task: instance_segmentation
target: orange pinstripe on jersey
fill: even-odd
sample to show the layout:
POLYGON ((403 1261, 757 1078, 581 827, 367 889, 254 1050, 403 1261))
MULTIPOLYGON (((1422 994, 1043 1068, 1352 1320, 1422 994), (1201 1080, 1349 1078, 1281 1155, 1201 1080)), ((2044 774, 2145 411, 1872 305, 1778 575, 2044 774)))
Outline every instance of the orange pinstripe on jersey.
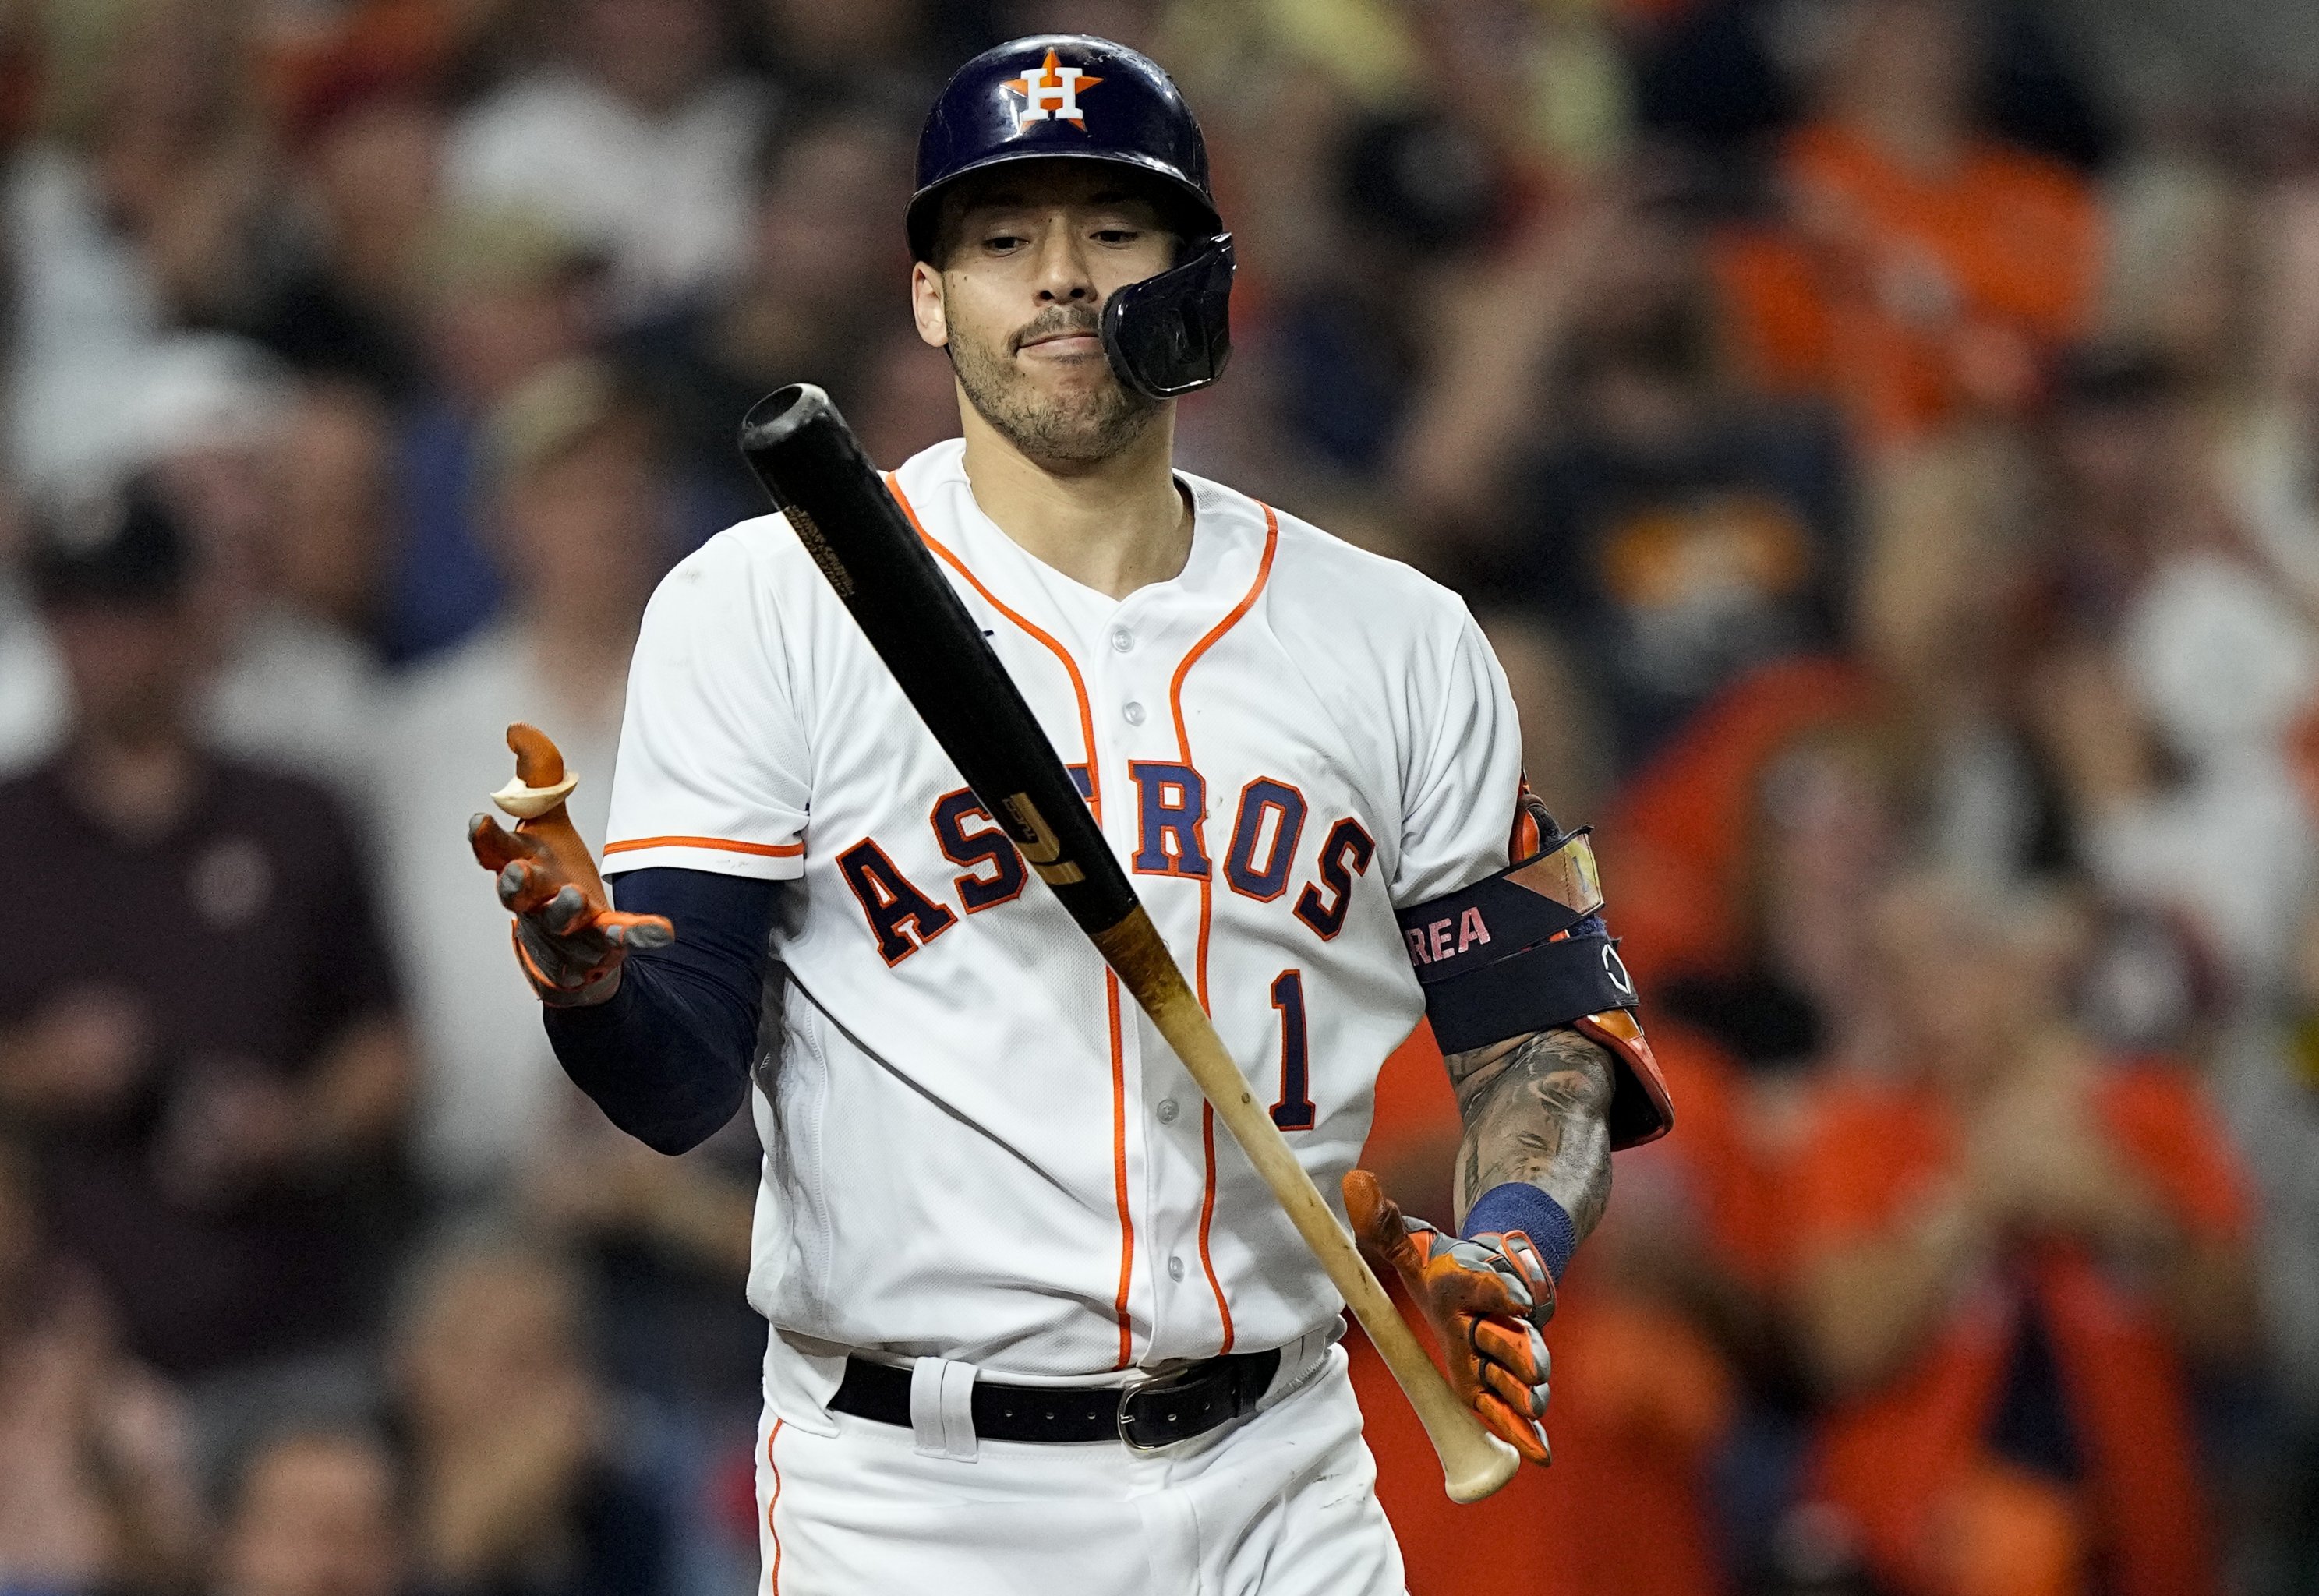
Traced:
POLYGON ((902 510, 928 548, 966 581, 982 598, 1008 620, 1052 653, 1067 672, 1076 697, 1089 776, 1089 806, 1098 823, 1102 819, 1100 771, 1095 746, 1091 702, 1075 659, 1058 639, 998 600, 958 556, 927 532, 893 473, 886 473, 885 480, 902 510))
MULTIPOLYGON (((1189 650, 1179 663, 1170 682, 1170 702, 1181 763, 1193 766, 1182 696, 1186 679, 1194 663, 1240 621, 1252 607, 1268 582, 1277 545, 1278 528, 1276 510, 1265 504, 1266 541, 1254 582, 1239 603, 1189 650)), ((1197 1243, 1201 1263, 1217 1305, 1222 1329, 1220 1354, 1231 1352, 1235 1338, 1231 1312, 1211 1258, 1210 1234, 1216 1194, 1214 1105, 1203 1103, 1203 1132, 1205 1175, 1197 1243)), ((1199 881, 1200 904, 1196 959, 1196 990, 1204 1010, 1210 1007, 1207 966, 1213 902, 1213 872, 1199 881)))
POLYGON ((1106 1006, 1113 1073, 1114 1195, 1123 1236, 1114 1307, 1119 1333, 1118 1369, 1128 1369, 1133 1358, 1132 1331, 1128 1308, 1132 1279, 1133 1238, 1127 1172, 1124 1064, 1121 994, 1116 976, 1105 971, 1106 1006))
POLYGON ((691 848, 777 858, 798 857, 805 852, 804 843, 771 844, 694 835, 660 835, 607 843, 603 850, 605 855, 666 847, 691 848))
MULTIPOLYGON (((1128 1303, 1134 1249, 1134 1232, 1127 1179, 1125 1073, 1119 988, 1115 976, 1105 970, 1105 985, 1111 1060, 1114 1119, 1114 1197, 1121 1234, 1120 1265, 1114 1310, 1121 1341, 1117 1368, 1127 1368, 1132 1362, 1132 1332, 1128 1303)), ((1091 700, 1073 656, 1058 639, 1000 601, 959 557, 927 532, 893 473, 884 478, 898 504, 926 546, 1009 621, 1051 651, 1067 672, 1076 697, 1088 777, 1090 808, 1099 825, 1102 817, 1100 764, 1094 738, 1091 700)))

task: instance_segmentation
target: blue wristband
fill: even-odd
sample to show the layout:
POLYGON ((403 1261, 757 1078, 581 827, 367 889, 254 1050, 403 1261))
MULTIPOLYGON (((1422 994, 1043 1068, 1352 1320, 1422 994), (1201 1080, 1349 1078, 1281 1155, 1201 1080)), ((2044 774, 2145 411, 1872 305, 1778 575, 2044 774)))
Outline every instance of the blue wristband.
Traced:
POLYGON ((1523 1231, 1536 1247, 1557 1285, 1577 1242, 1575 1226, 1562 1204, 1538 1187, 1518 1181, 1494 1186, 1476 1200, 1468 1212, 1461 1234, 1467 1238, 1517 1230, 1523 1231))

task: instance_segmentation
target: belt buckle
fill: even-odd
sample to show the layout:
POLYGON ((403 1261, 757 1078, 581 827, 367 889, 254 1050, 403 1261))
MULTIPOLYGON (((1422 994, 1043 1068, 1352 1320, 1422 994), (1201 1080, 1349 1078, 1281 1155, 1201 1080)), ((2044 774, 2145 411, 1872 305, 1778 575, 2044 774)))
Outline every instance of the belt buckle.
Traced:
MULTIPOLYGON (((1163 1399, 1169 1391, 1185 1385, 1194 1375, 1196 1366, 1190 1366, 1122 1388, 1116 1410, 1116 1425, 1122 1443, 1133 1452, 1150 1454, 1164 1449, 1187 1438, 1178 1436, 1164 1439, 1150 1438, 1141 1428, 1149 1421, 1141 1419, 1133 1405, 1148 1395, 1163 1399)), ((1165 1416, 1172 1420, 1175 1414, 1165 1416)))

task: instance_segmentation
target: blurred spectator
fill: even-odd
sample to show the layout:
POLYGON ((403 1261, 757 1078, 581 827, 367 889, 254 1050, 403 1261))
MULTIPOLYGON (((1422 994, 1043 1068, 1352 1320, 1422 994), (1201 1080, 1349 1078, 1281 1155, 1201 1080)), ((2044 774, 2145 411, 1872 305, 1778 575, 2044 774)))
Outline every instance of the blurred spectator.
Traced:
POLYGON ((337 803, 314 785, 221 758, 201 742, 190 713, 198 643, 184 533, 149 489, 79 500, 41 522, 32 555, 32 581, 72 686, 73 725, 62 753, 0 789, 0 860, 33 904, 43 931, 0 971, 0 1108, 35 1135, 52 1226, 61 1247, 93 1267, 122 1314, 128 1347, 165 1371, 190 1376, 338 1343, 363 1325, 378 1202, 402 1127, 409 1071, 391 965, 365 878, 365 851, 337 803))
POLYGON ((927 347, 912 329, 895 329, 870 345, 857 379, 861 397, 857 406, 847 412, 870 459, 889 470, 927 446, 959 434, 958 396, 950 364, 943 352, 927 347))
MULTIPOLYGON (((1638 118, 1647 130, 1680 138, 1702 154, 1725 158, 1755 155, 1765 140, 1790 126, 1802 110, 1798 78, 1808 78, 1838 33, 1826 24, 1835 5, 1777 0, 1624 0, 1634 50, 1638 118)), ((2017 4, 2005 0, 1963 0, 1979 13, 1984 37, 1981 68, 1972 86, 1973 107, 1990 131, 2005 140, 2083 169, 2103 166, 2119 139, 2104 85, 2086 81, 2082 53, 2066 35, 2065 13, 2094 10, 2068 4, 2017 4)), ((2106 26, 2118 6, 2102 7, 2097 26, 2106 26)))
MULTIPOLYGON (((1863 671, 1841 660, 1806 660, 1768 666, 1730 687, 1626 784, 1604 814, 1600 833, 1607 878, 1620 882, 1619 924, 1626 943, 1622 955, 1645 992, 1658 993, 1669 978, 1687 975, 1742 979, 1755 960, 1765 888, 1762 872, 1781 844, 1764 836, 1764 808, 1773 793, 1764 778, 1783 753, 1819 734, 1841 735, 1855 726, 1875 726, 1882 713, 1880 692, 1863 671)), ((1741 1057, 1766 1063, 1754 1047, 1726 1037, 1741 1057)), ((1843 816, 1846 805, 1805 812, 1843 816)))
POLYGON ((2295 955, 2280 981, 2255 996, 2215 1053, 2216 1091, 2260 1198, 2256 1245, 2262 1322, 2272 1357, 2260 1393, 2267 1410, 2260 1418, 2277 1449, 2246 1537, 2255 1544, 2256 1567, 2269 1577, 2251 1589, 2285 1591, 2307 1584, 2319 1569, 2319 903, 2307 906, 2295 955))
POLYGON ((2319 634, 2264 564, 2223 500, 2206 430, 2179 378, 2153 361, 2127 353, 2090 356, 2071 366, 2054 430, 2062 491, 2050 519, 2059 535, 2047 579, 2052 611, 2038 629, 2047 655, 2029 706, 2076 832, 2079 857, 2101 886, 2121 898, 2170 906, 2189 915, 2238 978, 2266 986, 2287 956, 2314 861, 2311 822, 2295 780, 2287 735, 2319 687, 2319 634))
MULTIPOLYGON (((992 42, 1041 30, 1041 18, 993 18, 989 14, 1006 7, 985 1, 929 5, 926 0, 862 0, 840 9, 816 0, 744 0, 762 23, 764 46, 776 78, 795 103, 853 105, 875 113, 898 113, 914 122, 921 116, 952 68, 992 42)), ((1074 17, 1055 31, 1084 31, 1088 24, 1074 17)))
POLYGON ((2223 464, 2230 500, 2247 534, 2287 596, 2307 613, 2319 613, 2319 184, 2306 180, 2278 185, 2258 195, 2249 337, 2254 345, 2247 411, 2224 443, 2223 464))
POLYGON ((2071 932, 2053 906, 1946 878, 1918 876, 1901 884, 1881 907, 1877 949, 1895 1005, 1898 1075, 1833 1081, 1792 1193, 1804 1346, 1833 1403, 1824 1424, 1818 1483, 1857 1527, 1878 1574, 1908 1592, 2116 1591, 2125 1596, 2191 1596, 2218 1588, 2188 1380, 2200 1365, 2242 1357, 2249 1348, 2244 1197, 2237 1159, 2191 1080, 2165 1061, 2104 1059, 2061 1021, 2058 1002, 2071 932))
POLYGON ((610 256, 618 304, 626 316, 640 317, 722 281, 739 268, 746 246, 749 160, 764 132, 768 109, 762 86, 722 70, 719 7, 710 0, 573 0, 561 10, 551 41, 556 63, 501 89, 466 113, 452 134, 447 176, 456 201, 469 206, 518 206, 536 210, 610 256))
POLYGON ((1868 725, 1839 723, 1804 730, 1764 765, 1755 782, 1740 900, 1749 922, 1737 957, 1682 969, 1662 983, 1666 1011, 1715 1040, 1736 1061, 1758 1072, 1791 1072, 1881 1057, 1885 1039, 1873 1033, 1878 1005, 1861 1000, 1871 985, 1872 910, 1907 836, 1896 749, 1868 725))
POLYGON ((2043 440, 2048 454, 2045 516, 2056 523, 2043 552, 2048 636, 2072 646, 2115 637, 2161 565, 2175 553, 2226 546, 2231 534, 2200 451, 2201 425, 2185 374, 2144 347, 2102 344, 2079 350, 2059 366, 2043 440))
POLYGON ((730 1596, 757 1585, 758 1553, 753 1465, 761 1408, 766 1325, 744 1295, 762 1153, 751 1115, 740 1114, 708 1142, 679 1159, 663 1156, 618 1130, 577 1093, 563 1093, 555 1123, 533 1150, 515 1204, 526 1225, 582 1268, 600 1373, 645 1421, 627 1426, 635 1483, 667 1509, 675 1546, 672 1579, 699 1596, 730 1596), (737 1515, 729 1502, 730 1470, 738 1473, 737 1515))
POLYGON ((2038 466, 2028 439, 2001 428, 1971 428, 1879 461, 1870 476, 1854 633, 1856 650, 1888 690, 1916 748, 1925 848, 1948 868, 2008 880, 2023 870, 2052 871, 2070 862, 2069 842, 2051 777, 2025 733, 2025 685, 2035 678, 2049 634, 2050 618, 2040 603, 2041 564, 2048 552, 2039 535, 2038 466))
POLYGON ((361 383, 383 398, 401 399, 414 391, 420 378, 413 313, 413 277, 438 196, 444 118, 419 84, 366 79, 350 68, 313 86, 293 128, 295 163, 285 197, 290 216, 268 290, 247 320, 248 332, 300 370, 361 383))
MULTIPOLYGON (((386 435, 383 413, 356 389, 298 388, 245 344, 204 334, 176 338, 159 347, 127 419, 124 469, 140 469, 185 531, 194 564, 188 603, 197 614, 194 698, 204 734, 221 752, 329 780, 356 799, 365 712, 377 673, 367 624, 382 554, 386 435)), ((16 708, 1 764, 26 762, 52 752, 65 736, 69 706, 50 640, 33 614, 21 613, 25 674, 6 685, 16 708)))
MULTIPOLYGON (((1454 315, 1442 316, 1438 326, 1408 313, 1410 307, 1440 305, 1466 275, 1493 228, 1517 208, 1512 171, 1502 154, 1481 132, 1445 114, 1371 116, 1346 128, 1342 147, 1322 156, 1313 175, 1340 190, 1340 215, 1312 220, 1320 247, 1275 310, 1269 333, 1282 423, 1302 446, 1336 473, 1365 478, 1385 467, 1430 354, 1459 327, 1454 315)), ((1450 382, 1453 360, 1437 356, 1429 368, 1439 382, 1450 382)))
POLYGON ((239 1469, 221 1531, 210 1596, 403 1596, 408 1562, 407 1492, 396 1460, 379 1438, 355 1428, 304 1427, 276 1431, 253 1450, 239 1469))
POLYGON ((209 692, 207 722, 220 744, 232 751, 329 780, 359 807, 367 802, 371 710, 381 685, 374 641, 379 580, 387 552, 391 434, 384 408, 359 386, 310 384, 294 391, 262 467, 263 512, 252 536, 250 582, 223 621, 223 655, 209 692))
POLYGON ((629 654, 645 600, 666 563, 664 449, 650 410, 601 366, 578 362, 543 371, 492 414, 477 481, 477 512, 494 536, 514 589, 504 619, 406 675, 392 691, 378 725, 376 780, 384 828, 387 879, 427 1071, 417 1128, 424 1168, 440 1189, 460 1195, 506 1183, 553 1126, 564 1087, 538 1022, 537 1004, 508 951, 507 916, 478 880, 463 828, 513 771, 502 735, 510 721, 536 720, 556 739, 582 782, 570 805, 576 826, 593 850, 602 843, 629 654))
POLYGON ((574 1096, 566 1098, 567 1116, 532 1160, 520 1192, 522 1211, 545 1233, 556 1237, 589 1267, 607 1371, 624 1389, 706 1411, 708 1420, 738 1415, 753 1427, 760 1392, 765 1324, 744 1300, 761 1152, 748 1115, 738 1115, 726 1131, 682 1158, 667 1158, 619 1132, 574 1096))
POLYGON ((503 595, 502 577, 473 519, 478 495, 478 437, 484 417, 537 373, 587 352, 600 333, 599 258, 562 229, 532 212, 456 211, 439 219, 420 259, 423 329, 428 384, 402 420, 397 498, 402 524, 389 575, 382 637, 387 659, 402 663, 456 643, 492 618, 503 595))
MULTIPOLYGON (((274 466, 297 392, 287 374, 261 349, 229 334, 188 334, 174 338, 158 351, 129 414, 134 428, 118 465, 106 472, 100 487, 137 474, 148 480, 180 525, 187 542, 188 598, 201 611, 204 625, 230 633, 266 587, 267 546, 275 535, 274 466)), ((212 634, 208 639, 213 654, 230 654, 233 639, 212 634)))
POLYGON ((392 431, 388 413, 363 388, 351 383, 311 382, 300 387, 272 465, 275 523, 266 550, 268 590, 293 615, 350 638, 368 639, 376 634, 381 579, 393 535, 392 431))
POLYGON ((411 1286, 391 1356, 412 1461, 418 1564, 425 1584, 443 1596, 663 1596, 671 1551, 664 1519, 615 1461, 616 1415, 588 1366, 577 1279, 555 1258, 517 1244, 485 1241, 461 1246, 424 1262, 411 1286))
POLYGON ((2018 414, 2036 393, 2044 359, 2083 332, 2092 310, 2100 259, 2100 218, 2090 195, 2065 168, 1992 141, 1977 127, 1971 95, 1988 24, 1980 7, 1941 0, 1844 0, 1814 118, 1788 141, 1783 158, 1784 224, 1778 231, 1733 239, 1723 261, 1748 359, 1774 390, 1825 393, 1839 401, 1864 442, 1881 447, 1919 437, 1963 413, 2018 414))
MULTIPOLYGON (((878 360, 864 356, 880 337, 916 336, 906 313, 908 260, 899 222, 909 194, 910 130, 897 122, 849 108, 790 128, 768 150, 768 168, 756 195, 739 279, 727 293, 637 330, 627 345, 660 394, 672 437, 711 491, 693 541, 763 510, 762 491, 739 461, 735 441, 740 419, 758 399, 784 383, 803 381, 823 385, 858 424, 860 404, 881 376, 878 360)), ((942 356, 926 351, 927 363, 943 371, 942 399, 952 413, 941 437, 956 433, 955 408, 942 356)))
POLYGON ((2259 255, 2254 221, 2259 198, 2250 185, 2221 165, 2188 151, 2161 149, 2125 166, 2105 185, 2108 235, 2099 325, 2101 342, 2149 351, 2166 368, 2181 373, 2197 392, 2215 392, 2243 384, 2251 373, 2260 309, 2251 293, 2259 255))
POLYGON ((1790 1429, 1797 1386, 1770 1309, 1784 1239, 1764 1180, 1777 1166, 1751 1119, 1728 1057, 1696 1033, 1661 1019, 1652 1041, 1673 1090, 1681 1093, 1688 1144, 1663 1141, 1620 1170, 1622 1216, 1598 1231, 1564 1279, 1569 1292, 1548 1335, 1559 1365, 1579 1374, 1556 1393, 1557 1481, 1540 1503, 1548 1541, 1566 1551, 1548 1587, 1575 1596, 1599 1591, 1718 1593, 1755 1571, 1758 1543, 1793 1487, 1793 1443, 1748 1410, 1774 1405, 1790 1429))
POLYGON ((269 159, 255 113, 240 8, 192 0, 146 0, 107 10, 86 95, 55 108, 59 137, 23 151, 10 169, 5 203, 14 290, 11 449, 21 478, 43 491, 86 486, 117 464, 101 454, 118 446, 118 415, 136 400, 156 341, 175 327, 229 322, 255 278, 249 257, 268 197, 269 159))
POLYGON ((1837 638, 1846 583, 1847 486, 1840 438, 1824 416, 1773 407, 1742 390, 1729 374, 1699 222, 1663 179, 1638 174, 1556 228, 1542 229, 1513 257, 1444 305, 1440 355, 1402 446, 1402 479, 1419 510, 1465 546, 1470 589, 1538 615, 1567 638, 1610 727, 1620 768, 1630 768, 1727 681, 1773 658, 1825 650, 1837 638))
POLYGON ((11 1143, 0 1142, 0 1590, 76 1596, 104 1591, 172 1587, 188 1573, 199 1529, 179 1410, 167 1386, 122 1352, 99 1291, 85 1273, 53 1253, 42 1234, 31 1165, 11 1143))

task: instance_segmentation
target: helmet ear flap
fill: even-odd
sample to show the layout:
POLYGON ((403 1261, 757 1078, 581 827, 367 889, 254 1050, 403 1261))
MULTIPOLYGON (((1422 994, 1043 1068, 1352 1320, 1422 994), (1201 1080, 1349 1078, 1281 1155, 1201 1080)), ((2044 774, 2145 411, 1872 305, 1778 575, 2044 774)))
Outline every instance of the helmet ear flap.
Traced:
POLYGON ((1232 235, 1219 233, 1198 242, 1184 261, 1164 272, 1114 292, 1101 314, 1100 333, 1112 367, 1122 382, 1152 399, 1168 399, 1206 386, 1220 378, 1230 357, 1229 296, 1236 263, 1232 235))

